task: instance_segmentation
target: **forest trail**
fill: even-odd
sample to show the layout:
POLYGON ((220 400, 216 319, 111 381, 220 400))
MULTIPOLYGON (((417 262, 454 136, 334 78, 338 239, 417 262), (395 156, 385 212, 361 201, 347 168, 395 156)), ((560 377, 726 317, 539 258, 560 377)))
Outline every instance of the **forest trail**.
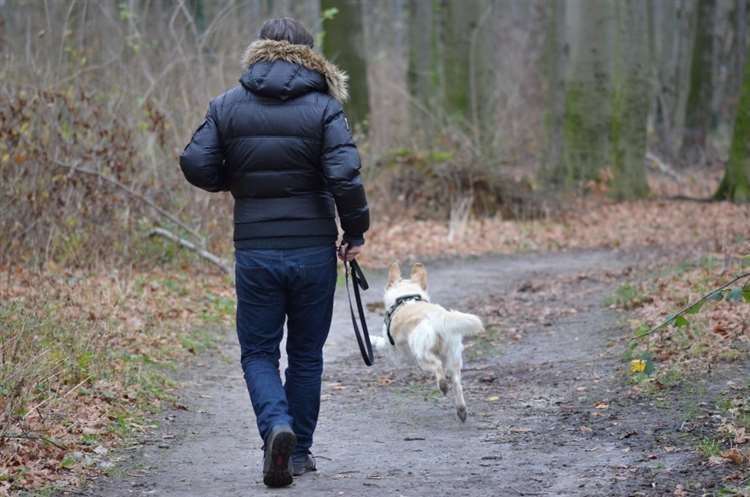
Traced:
MULTIPOLYGON (((654 407, 653 402, 630 398, 622 358, 626 325, 622 316, 603 305, 618 283, 617 273, 639 265, 640 255, 607 251, 591 251, 550 254, 488 257, 429 263, 431 298, 442 305, 480 312, 477 302, 491 303, 513 293, 537 300, 530 308, 554 316, 514 338, 495 331, 471 344, 465 353, 464 385, 469 411, 468 421, 462 425, 455 415, 450 396, 442 397, 429 377, 413 369, 395 368, 380 359, 373 368, 365 368, 356 349, 343 288, 338 289, 331 336, 327 345, 322 407, 314 449, 320 471, 299 477, 289 490, 268 490, 263 485, 260 471, 262 455, 250 404, 237 359, 238 352, 233 333, 227 333, 220 354, 206 358, 185 374, 188 381, 180 399, 188 408, 162 413, 160 429, 142 446, 130 451, 119 474, 95 481, 78 494, 93 497, 145 496, 174 497, 225 497, 259 495, 393 496, 562 496, 673 495, 676 483, 703 475, 699 454, 677 435, 682 420, 680 410, 654 407)), ((370 303, 382 297, 384 274, 370 274, 371 290, 364 294, 370 303)), ((379 334, 381 316, 370 312, 368 323, 379 334)))

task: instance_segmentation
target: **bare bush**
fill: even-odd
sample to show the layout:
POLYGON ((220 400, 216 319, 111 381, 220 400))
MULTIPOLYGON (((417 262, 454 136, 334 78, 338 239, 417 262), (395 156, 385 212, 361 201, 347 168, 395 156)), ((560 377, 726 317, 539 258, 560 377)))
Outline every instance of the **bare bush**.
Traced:
POLYGON ((0 223, 5 235, 0 242, 0 260, 40 264, 50 260, 73 265, 87 265, 116 255, 120 260, 137 258, 138 239, 148 231, 138 229, 141 224, 166 224, 189 236, 197 243, 220 251, 228 248, 227 232, 231 230, 231 209, 227 195, 212 196, 192 189, 182 180, 176 158, 204 113, 209 98, 235 83, 240 71, 238 56, 254 35, 254 23, 259 23, 265 13, 235 2, 213 5, 204 13, 208 22, 197 19, 186 0, 173 3, 99 2, 12 2, 1 13, 5 22, 1 49, 0 124, 0 169, 3 178, 0 223))
POLYGON ((0 228, 7 236, 3 241, 2 258, 37 263, 52 259, 63 263, 80 264, 83 257, 98 257, 122 244, 126 244, 137 220, 138 210, 131 207, 126 195, 112 183, 131 179, 134 166, 138 161, 133 131, 104 106, 82 91, 64 93, 45 90, 6 88, 0 108, 0 170, 2 198, 2 212, 0 228))
POLYGON ((456 226, 467 222, 471 214, 479 217, 494 216, 529 219, 547 216, 549 199, 534 190, 533 181, 527 176, 515 176, 498 165, 498 153, 482 148, 475 139, 458 124, 443 124, 441 134, 434 142, 434 148, 402 148, 384 156, 368 169, 368 195, 379 216, 392 219, 407 217, 416 219, 442 220, 456 226))

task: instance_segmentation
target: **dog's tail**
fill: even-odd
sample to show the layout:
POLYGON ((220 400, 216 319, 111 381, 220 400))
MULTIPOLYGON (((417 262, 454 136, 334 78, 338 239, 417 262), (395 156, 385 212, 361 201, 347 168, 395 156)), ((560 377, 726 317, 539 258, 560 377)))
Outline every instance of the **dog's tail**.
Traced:
POLYGON ((445 323, 445 332, 449 335, 460 335, 462 336, 478 334, 484 331, 484 327, 482 321, 478 316, 451 310, 446 313, 444 321, 445 323))

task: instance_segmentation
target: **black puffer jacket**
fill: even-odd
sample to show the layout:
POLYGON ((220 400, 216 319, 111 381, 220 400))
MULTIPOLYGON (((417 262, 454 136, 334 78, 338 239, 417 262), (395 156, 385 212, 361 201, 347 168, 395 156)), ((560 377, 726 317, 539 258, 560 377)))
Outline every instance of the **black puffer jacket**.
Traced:
POLYGON ((241 84, 212 100, 205 119, 180 157, 181 170, 191 184, 209 191, 229 190, 234 197, 235 248, 289 248, 329 244, 336 240, 335 207, 338 212, 345 240, 354 245, 363 243, 363 236, 369 226, 369 211, 359 171, 361 162, 340 102, 346 99, 346 75, 307 46, 269 40, 259 40, 250 45, 243 59, 248 70, 240 80, 241 84))

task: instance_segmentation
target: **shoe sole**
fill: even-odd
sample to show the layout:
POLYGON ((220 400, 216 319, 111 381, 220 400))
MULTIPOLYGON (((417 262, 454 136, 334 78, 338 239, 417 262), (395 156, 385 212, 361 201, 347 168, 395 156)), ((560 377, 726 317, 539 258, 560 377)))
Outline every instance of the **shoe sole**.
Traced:
POLYGON ((294 479, 289 469, 289 461, 296 444, 296 437, 293 432, 283 431, 278 433, 269 440, 271 465, 264 475, 264 484, 269 487, 282 487, 290 485, 294 479))

